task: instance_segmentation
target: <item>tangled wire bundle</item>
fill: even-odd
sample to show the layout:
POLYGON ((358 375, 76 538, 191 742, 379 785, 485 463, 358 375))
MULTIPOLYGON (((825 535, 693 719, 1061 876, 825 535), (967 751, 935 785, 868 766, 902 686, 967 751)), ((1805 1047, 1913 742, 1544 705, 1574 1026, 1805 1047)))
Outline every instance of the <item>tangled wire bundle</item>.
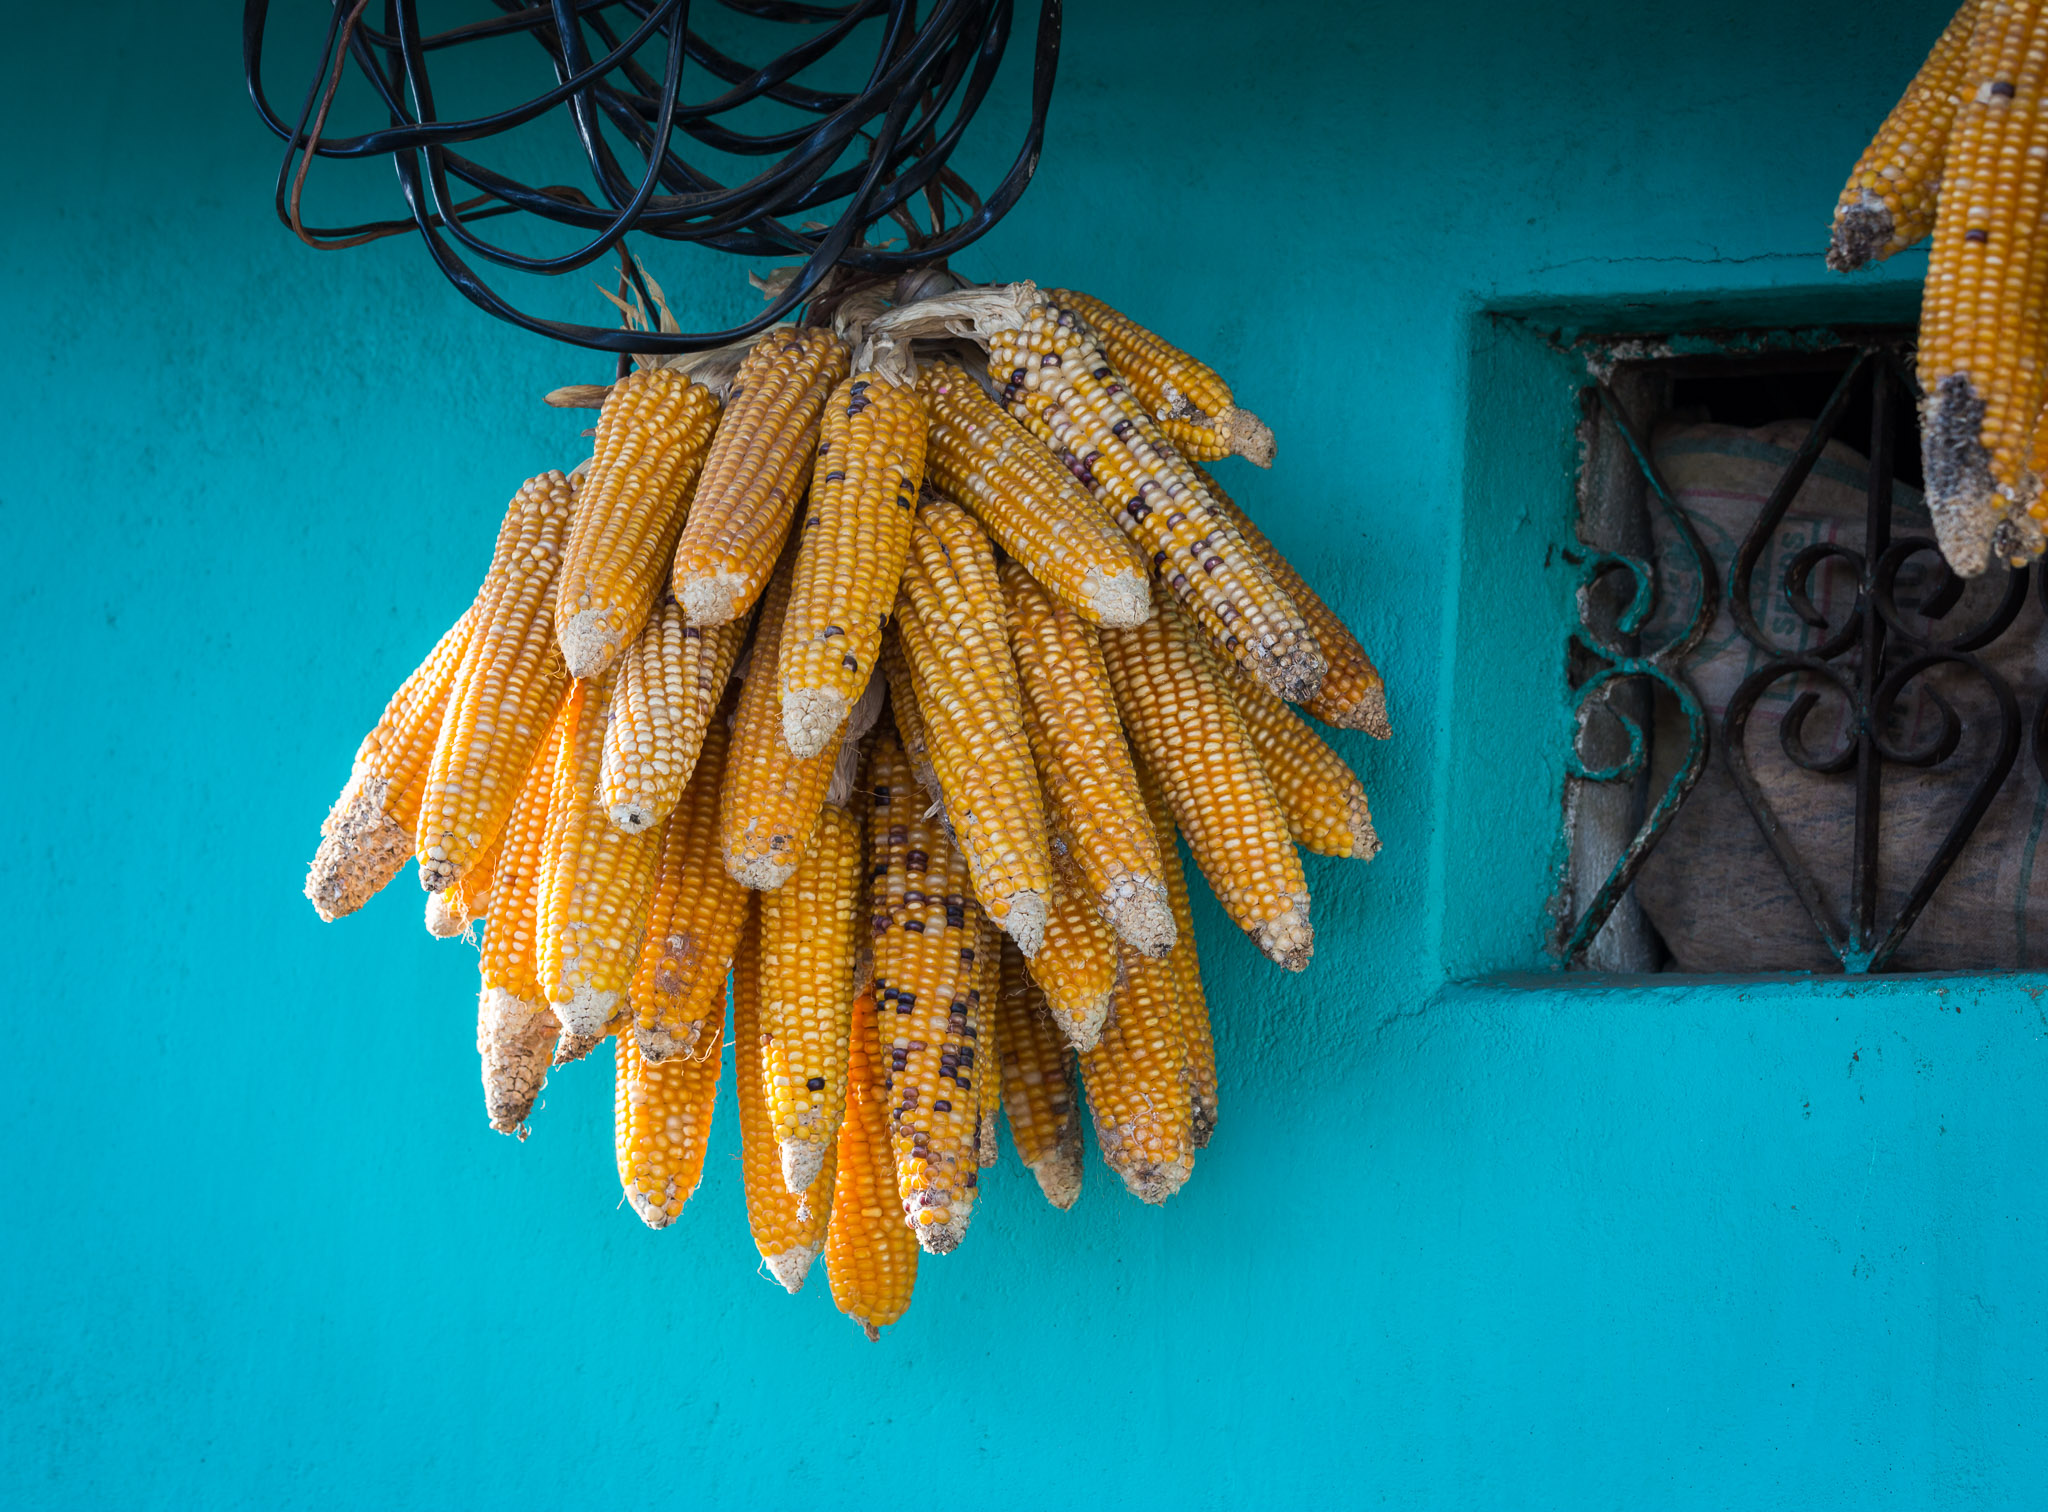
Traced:
POLYGON ((474 304, 521 328, 589 349, 675 354, 721 346, 766 329, 810 298, 836 266, 884 277, 942 260, 982 235, 1013 206, 1035 172, 1058 55, 1062 0, 1040 0, 1028 129, 1008 172, 985 199, 945 165, 992 84, 1011 31, 1013 0, 937 0, 920 20, 917 0, 855 0, 839 7, 764 0, 719 0, 726 9, 766 21, 804 26, 804 38, 759 66, 731 57, 689 27, 690 0, 555 0, 528 6, 497 0, 500 15, 422 36, 416 0, 385 0, 374 21, 367 0, 333 0, 317 67, 295 124, 269 104, 261 71, 270 0, 246 0, 243 52, 250 93, 265 122, 288 143, 275 188, 278 217, 312 247, 331 250, 417 229, 442 273, 474 304), (803 266, 755 318, 730 330, 704 333, 632 332, 547 319, 519 309, 489 285, 466 256, 529 274, 568 274, 623 246, 630 231, 744 255, 798 256, 803 266), (438 119, 428 61, 435 54, 522 32, 546 51, 557 81, 547 92, 491 114, 460 120, 438 119), (328 228, 306 226, 299 207, 311 159, 391 158, 408 218, 328 228), (570 118, 602 204, 575 186, 524 184, 454 149, 504 134, 561 107, 570 118), (527 256, 483 237, 475 223, 506 214, 535 216, 588 234, 572 252, 527 256), (327 135, 329 111, 350 58, 389 114, 387 127, 342 138, 327 135), (798 75, 880 28, 864 88, 853 94, 796 83, 798 75), (677 132, 721 154, 775 161, 746 181, 729 186, 676 153, 677 132), (762 99, 814 118, 780 130, 740 131, 725 119, 762 99), (683 99, 686 61, 726 86, 698 104, 683 99), (888 219, 908 233, 901 246, 871 245, 865 232, 888 219), (929 225, 912 213, 922 195, 929 225), (450 181, 477 192, 459 199, 450 181))

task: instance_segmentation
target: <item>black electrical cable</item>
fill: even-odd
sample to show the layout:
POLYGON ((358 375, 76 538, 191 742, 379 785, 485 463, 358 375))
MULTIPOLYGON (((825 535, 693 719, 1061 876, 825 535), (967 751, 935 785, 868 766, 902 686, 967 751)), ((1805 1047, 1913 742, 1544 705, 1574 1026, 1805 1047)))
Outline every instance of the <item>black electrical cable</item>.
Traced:
MULTIPOLYGON (((242 49, 250 96, 266 125, 287 143, 275 190, 278 218, 310 245, 326 249, 417 232, 442 275, 481 309, 520 328, 583 347, 613 352, 686 353, 743 339, 789 316, 839 267, 882 278, 942 261, 987 232, 1017 201, 1036 169, 1059 51, 1063 0, 1040 0, 1028 122, 1017 157, 985 198, 946 166, 992 85, 1008 41, 1016 0, 857 0, 838 6, 778 0, 717 0, 729 11, 805 32, 783 52, 759 64, 735 59, 690 28, 691 0, 494 0, 501 14, 423 35, 416 0, 359 0, 333 0, 313 80, 294 124, 271 106, 261 79, 269 0, 245 0, 242 49), (630 233, 743 255, 799 257, 803 266, 756 318, 727 331, 678 334, 619 330, 548 319, 519 309, 491 287, 469 259, 528 274, 564 275, 626 245, 630 233), (438 119, 430 59, 479 42, 523 35, 545 51, 556 82, 535 97, 472 119, 438 119), (338 228, 304 223, 299 202, 312 160, 390 159, 408 216, 338 228), (592 186, 526 185, 455 149, 490 140, 559 110, 567 114, 592 186), (552 255, 527 254, 481 234, 476 223, 507 215, 534 217, 580 233, 574 250, 552 255), (389 117, 378 130, 328 136, 327 112, 350 63, 389 117), (798 74, 865 37, 873 39, 873 59, 857 92, 826 91, 799 82, 798 74), (684 139, 735 158, 773 159, 741 183, 728 184, 680 154, 684 139), (816 119, 771 130, 742 130, 728 118, 761 100, 816 119), (873 245, 866 232, 887 220, 910 233, 901 247, 873 245), (696 103, 683 98, 686 63, 716 89, 696 103), (638 60, 658 49, 658 74, 638 60), (912 214, 921 195, 929 225, 912 214)), ((645 300, 633 258, 621 264, 645 300)))

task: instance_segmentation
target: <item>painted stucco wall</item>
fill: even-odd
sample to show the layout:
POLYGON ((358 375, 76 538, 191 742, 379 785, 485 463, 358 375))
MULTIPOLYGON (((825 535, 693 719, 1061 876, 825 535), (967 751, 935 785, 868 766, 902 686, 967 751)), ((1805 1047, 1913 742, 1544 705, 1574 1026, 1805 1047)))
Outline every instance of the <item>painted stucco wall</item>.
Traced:
MULTIPOLYGON (((1224 1123, 1186 1190, 1162 1211, 1138 1206, 1095 1164, 1077 1210, 1058 1215, 1006 1164, 963 1251, 925 1267, 911 1316, 873 1346, 832 1311, 822 1275, 795 1301, 752 1272, 726 1098, 704 1187, 673 1230, 651 1236, 617 1200, 602 1060, 558 1074, 524 1148, 485 1129, 472 1054, 472 958, 424 936, 409 883, 342 925, 321 927, 297 893, 306 852, 365 720, 465 599, 502 498, 529 471, 578 460, 581 416, 542 409, 539 393, 604 367, 486 322, 432 277, 409 242, 318 257, 269 219, 274 152, 240 93, 234 11, 130 4, 13 8, 0 58, 0 538, 6 545, 0 891, 10 929, 8 1090, 0 1100, 0 1502, 21 1507, 875 1506, 908 1498, 973 1506, 1964 1507, 2026 1505, 2043 1482, 2048 1024, 2037 980, 1618 984, 1482 974, 1535 970, 1558 812, 1563 575, 1542 558, 1568 531, 1570 373, 1486 358, 1496 308, 1604 327, 1708 315, 1790 320, 1910 295, 1915 259, 1844 292, 1816 257, 1840 175, 1943 21, 1943 0, 1465 6, 1074 4, 1044 168, 1020 211, 959 263, 973 277, 1029 275, 1118 298, 1220 365, 1283 438, 1278 467, 1226 476, 1383 658, 1398 739, 1341 742, 1367 779, 1387 850, 1371 867, 1311 861, 1320 949, 1308 975, 1283 979, 1205 901, 1198 921, 1221 1045, 1224 1123)), ((734 317, 750 300, 730 267, 655 262, 691 322, 734 317)))

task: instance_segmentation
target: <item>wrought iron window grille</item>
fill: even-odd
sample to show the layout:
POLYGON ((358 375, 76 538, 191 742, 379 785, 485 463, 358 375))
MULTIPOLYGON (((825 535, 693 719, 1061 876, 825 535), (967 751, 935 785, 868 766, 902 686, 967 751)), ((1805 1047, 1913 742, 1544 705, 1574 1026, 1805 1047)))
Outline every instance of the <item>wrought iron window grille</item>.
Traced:
MULTIPOLYGON (((1658 946, 1630 891, 1712 761, 1720 763, 1820 939, 1845 974, 1885 972, 2016 768, 2023 728, 2021 691, 1980 655, 2014 624, 2030 590, 2028 569, 2004 570, 2002 587, 1978 591, 1969 623, 1951 623, 1968 586, 1945 569, 1930 534, 1895 534, 1894 472, 1917 458, 1909 332, 1850 333, 1773 354, 1619 361, 1583 393, 1578 623, 1572 630, 1573 742, 1567 761, 1567 823, 1574 849, 1558 899, 1555 949, 1567 968, 1655 969, 1658 946), (1659 472, 1651 426, 1687 375, 1769 376, 1790 371, 1835 373, 1826 401, 1736 549, 1725 583, 1690 516, 1659 472), (1950 666, 1988 691, 1994 727, 1970 743, 1979 764, 1961 807, 1895 907, 1879 906, 1886 776, 1958 762, 1964 717, 1928 674, 1950 666), (1778 719, 1777 742, 1793 768, 1837 784, 1852 827, 1847 877, 1820 877, 1758 779, 1752 754, 1769 733, 1756 718, 1759 701, 1789 678, 1805 682, 1778 719), (1759 571, 1801 489, 1836 436, 1868 456, 1860 548, 1818 538, 1793 555, 1774 582, 1759 571), (1722 603, 1758 659, 1715 720, 1686 668, 1722 603), (1840 738, 1829 749, 1813 749, 1806 731, 1823 699, 1838 700, 1840 738), (1894 714, 1914 688, 1918 708, 1933 708, 1933 733, 1902 741, 1894 714), (1815 586, 1829 571, 1848 575, 1854 600, 1832 621, 1815 586), (1664 556, 1689 599, 1678 603, 1658 571, 1650 511, 1665 524, 1664 556), (1651 730, 1683 731, 1682 750, 1664 752, 1662 781, 1652 783, 1651 730), (1767 627, 1789 612, 1815 643, 1789 646, 1767 627), (1850 411, 1867 422, 1867 434, 1847 434, 1850 411), (1909 570, 1918 592, 1901 591, 1909 570)), ((2048 782, 2048 700, 2030 688, 2034 763, 2048 782)))

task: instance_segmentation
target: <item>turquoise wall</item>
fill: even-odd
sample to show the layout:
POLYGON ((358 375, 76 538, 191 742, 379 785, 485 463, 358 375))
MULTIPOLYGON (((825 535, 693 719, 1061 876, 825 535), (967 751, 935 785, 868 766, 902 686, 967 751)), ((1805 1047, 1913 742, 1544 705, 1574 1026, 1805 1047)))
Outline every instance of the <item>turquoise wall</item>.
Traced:
MULTIPOLYGON (((1692 5, 1075 5, 1043 172, 1020 212, 961 262, 974 277, 1036 276, 1117 297, 1222 366, 1283 438, 1278 468, 1229 478, 1384 657, 1399 739, 1343 742, 1368 779, 1387 850, 1370 868, 1311 861, 1321 948, 1305 978, 1281 978, 1205 903, 1199 922, 1222 1052, 1224 1124, 1188 1188, 1162 1211, 1128 1200, 1099 1166, 1066 1216, 1007 1165, 962 1252, 926 1265, 911 1316, 872 1346, 832 1310, 821 1275, 794 1301, 753 1273, 726 1105, 703 1188, 676 1228, 653 1236, 619 1203, 609 1150, 610 1070, 594 1061, 561 1073, 525 1147, 484 1127, 472 1055, 473 960, 423 934, 409 883, 342 925, 321 927, 297 892, 317 824, 382 697, 465 601, 502 499, 529 471, 578 459, 581 416, 544 410, 537 396, 604 366, 485 322, 432 277, 410 243, 315 256, 269 219, 274 150, 240 95, 235 10, 128 4, 14 8, 0 60, 0 513, 8 555, 0 883, 11 924, 11 1077, 0 1107, 0 1502, 21 1507, 877 1506, 908 1493, 976 1506, 1967 1507, 2026 1504, 2043 1481, 2048 1023, 2038 980, 1624 984, 1487 973, 1540 971, 1540 911, 1556 839, 1563 568, 1543 561, 1568 528, 1570 373, 1495 346, 1494 308, 1602 325, 1770 317, 1910 294, 1920 264, 1831 285, 1816 256, 1839 179, 1943 20, 1943 0, 1697 0, 1692 5)), ((745 309, 730 268, 656 259, 691 320, 745 309)))

